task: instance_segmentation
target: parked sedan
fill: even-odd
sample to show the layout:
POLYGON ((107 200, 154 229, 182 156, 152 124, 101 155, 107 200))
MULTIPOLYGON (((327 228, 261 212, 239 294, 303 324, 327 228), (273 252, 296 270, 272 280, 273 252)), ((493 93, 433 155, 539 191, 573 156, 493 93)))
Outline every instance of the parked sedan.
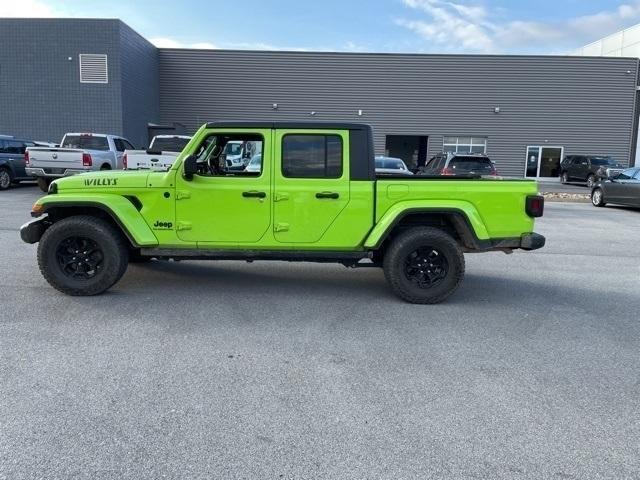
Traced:
POLYGON ((375 159, 375 170, 376 174, 391 175, 414 175, 407 167, 403 160, 399 158, 390 157, 382 156, 376 156, 375 159))
POLYGON ((609 203, 636 207, 640 207, 640 168, 628 168, 622 172, 607 179, 602 180, 596 183, 592 190, 591 197, 593 205, 597 207, 602 207, 609 203))

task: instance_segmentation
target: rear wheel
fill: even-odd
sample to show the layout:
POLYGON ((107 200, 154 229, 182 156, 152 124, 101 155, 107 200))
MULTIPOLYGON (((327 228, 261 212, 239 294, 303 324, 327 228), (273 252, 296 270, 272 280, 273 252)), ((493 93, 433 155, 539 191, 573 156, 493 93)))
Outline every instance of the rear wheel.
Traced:
POLYGON ((597 207, 602 207, 606 206, 602 189, 600 188, 595 188, 592 192, 591 196, 592 204, 597 207))
POLYGON ((45 177, 38 177, 37 180, 38 187, 44 192, 48 192, 49 185, 51 184, 52 180, 49 179, 45 177))
POLYGON ((9 188, 12 182, 11 175, 8 169, 4 168, 0 168, 0 190, 5 190, 9 188))
POLYGON ((72 216, 55 223, 45 231, 38 245, 38 263, 42 274, 51 286, 68 295, 85 296, 99 294, 108 289, 120 279, 126 270, 128 262, 128 248, 121 234, 105 220, 89 216, 72 216))
POLYGON ((440 229, 429 227, 417 227, 404 232, 395 238, 385 253, 383 265, 386 278, 396 295, 408 302, 419 304, 432 304, 441 302, 451 295, 458 287, 463 279, 465 267, 464 255, 456 241, 448 234, 440 229))
POLYGON ((108 164, 103 164, 100 169, 101 170, 111 170, 111 166, 108 164))
POLYGON ((587 186, 592 189, 596 182, 596 179, 594 175, 592 174, 590 174, 587 178, 587 186))

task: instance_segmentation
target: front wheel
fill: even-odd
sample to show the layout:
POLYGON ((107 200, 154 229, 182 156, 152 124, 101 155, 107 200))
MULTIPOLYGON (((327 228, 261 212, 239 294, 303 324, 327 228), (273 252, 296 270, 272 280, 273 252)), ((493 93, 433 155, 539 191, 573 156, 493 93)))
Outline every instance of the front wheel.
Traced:
POLYGON ((128 248, 122 235, 105 220, 89 216, 72 216, 56 222, 45 231, 38 245, 38 263, 42 274, 49 284, 58 290, 68 295, 81 296, 95 295, 106 291, 120 279, 126 270, 128 262, 128 248))
POLYGON ((45 177, 38 177, 37 180, 37 184, 40 189, 47 194, 49 186, 51 183, 53 181, 45 177))
POLYGON ((603 192, 601 188, 597 188, 592 191, 591 197, 592 203, 592 204, 597 207, 604 207, 606 204, 604 200, 603 192))
POLYGON ((416 227, 404 232, 394 239, 385 254, 383 264, 385 276, 395 294, 407 302, 419 304, 433 304, 441 302, 455 292, 464 277, 465 264, 464 255, 457 242, 448 234, 440 229, 429 227, 416 227))
POLYGON ((9 188, 11 184, 12 181, 10 173, 6 168, 0 168, 0 190, 5 190, 9 188))

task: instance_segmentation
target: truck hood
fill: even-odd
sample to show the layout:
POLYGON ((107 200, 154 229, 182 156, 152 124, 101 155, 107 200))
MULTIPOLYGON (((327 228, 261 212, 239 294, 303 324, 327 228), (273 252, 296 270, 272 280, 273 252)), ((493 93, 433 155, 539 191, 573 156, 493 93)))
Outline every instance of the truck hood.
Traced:
POLYGON ((58 179, 54 182, 58 190, 87 190, 97 188, 146 188, 149 171, 139 171, 105 170, 107 171, 90 172, 62 178, 58 179))

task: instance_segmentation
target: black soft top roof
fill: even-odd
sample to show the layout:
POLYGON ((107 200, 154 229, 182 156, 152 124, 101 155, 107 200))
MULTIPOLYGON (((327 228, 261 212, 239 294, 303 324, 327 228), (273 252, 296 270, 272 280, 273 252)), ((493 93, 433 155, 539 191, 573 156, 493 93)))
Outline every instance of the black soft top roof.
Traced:
POLYGON ((206 128, 260 128, 283 129, 325 129, 348 130, 371 130, 371 126, 367 124, 346 122, 314 121, 288 121, 266 122, 238 121, 216 121, 206 123, 206 128))

